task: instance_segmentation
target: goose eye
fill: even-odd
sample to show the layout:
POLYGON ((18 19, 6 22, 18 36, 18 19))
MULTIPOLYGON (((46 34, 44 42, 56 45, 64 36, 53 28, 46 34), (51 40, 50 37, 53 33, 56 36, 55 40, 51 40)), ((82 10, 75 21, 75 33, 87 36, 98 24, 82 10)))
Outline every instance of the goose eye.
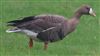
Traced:
POLYGON ((91 8, 85 8, 89 10, 91 8))

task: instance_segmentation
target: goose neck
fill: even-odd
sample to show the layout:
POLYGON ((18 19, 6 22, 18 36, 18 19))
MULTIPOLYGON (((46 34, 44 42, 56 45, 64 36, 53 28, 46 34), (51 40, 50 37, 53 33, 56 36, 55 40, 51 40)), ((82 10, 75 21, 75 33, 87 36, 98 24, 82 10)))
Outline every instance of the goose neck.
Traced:
POLYGON ((73 18, 80 19, 82 15, 82 13, 76 12, 73 17, 73 18))

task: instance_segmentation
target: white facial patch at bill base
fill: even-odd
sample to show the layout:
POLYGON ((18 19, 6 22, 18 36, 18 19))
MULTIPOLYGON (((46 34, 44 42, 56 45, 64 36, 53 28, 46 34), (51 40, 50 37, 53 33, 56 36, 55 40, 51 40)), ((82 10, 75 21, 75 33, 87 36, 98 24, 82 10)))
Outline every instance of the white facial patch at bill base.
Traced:
POLYGON ((89 14, 92 14, 93 13, 93 9, 91 8, 90 7, 89 14))

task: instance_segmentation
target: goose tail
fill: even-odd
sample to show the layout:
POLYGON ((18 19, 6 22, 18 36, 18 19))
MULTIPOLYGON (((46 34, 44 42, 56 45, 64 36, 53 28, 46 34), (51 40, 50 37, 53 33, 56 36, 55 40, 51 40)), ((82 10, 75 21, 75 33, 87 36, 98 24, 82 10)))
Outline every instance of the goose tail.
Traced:
POLYGON ((21 24, 21 23, 28 22, 34 20, 36 20, 36 18, 33 18, 36 16, 29 16, 31 17, 26 17, 20 20, 15 20, 7 22, 7 25, 10 26, 17 26, 21 24))
POLYGON ((7 26, 16 26, 21 23, 21 20, 15 20, 7 22, 7 26))
POLYGON ((7 33, 19 32, 21 31, 21 29, 15 28, 11 29, 6 30, 7 33))

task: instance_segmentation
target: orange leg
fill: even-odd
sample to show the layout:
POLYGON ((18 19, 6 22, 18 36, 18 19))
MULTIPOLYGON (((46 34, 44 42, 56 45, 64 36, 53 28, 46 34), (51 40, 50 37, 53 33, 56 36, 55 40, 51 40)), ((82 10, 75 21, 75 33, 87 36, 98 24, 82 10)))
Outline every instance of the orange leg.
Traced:
POLYGON ((33 45, 33 41, 30 37, 29 46, 31 49, 33 45))
POLYGON ((44 42, 44 50, 47 50, 48 46, 48 42, 44 42))

